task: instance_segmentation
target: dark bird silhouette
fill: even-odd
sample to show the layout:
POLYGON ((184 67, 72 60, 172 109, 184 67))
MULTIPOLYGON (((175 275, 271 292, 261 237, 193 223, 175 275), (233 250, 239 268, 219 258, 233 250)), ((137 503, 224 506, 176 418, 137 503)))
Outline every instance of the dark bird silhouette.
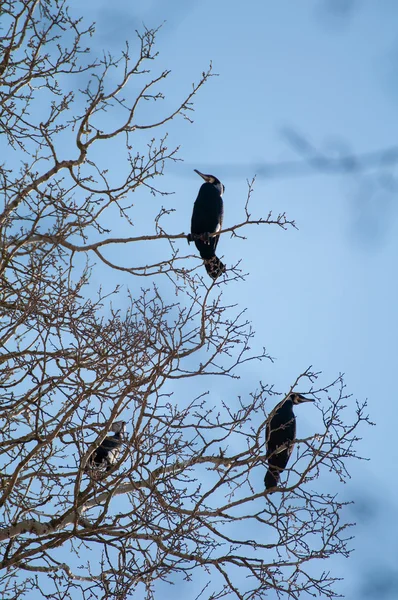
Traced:
POLYGON ((112 424, 111 430, 115 434, 112 436, 106 437, 99 446, 90 456, 87 462, 86 470, 94 478, 105 474, 106 472, 110 471, 117 461, 119 456, 126 424, 124 421, 117 421, 112 424))
POLYGON ((191 233, 188 237, 188 242, 194 241, 202 259, 207 272, 212 279, 216 280, 226 270, 225 266, 215 254, 219 239, 219 235, 211 235, 221 230, 223 219, 223 203, 222 196, 225 190, 224 186, 217 178, 212 175, 204 174, 195 169, 195 172, 202 177, 205 181, 200 188, 199 192, 194 204, 191 222, 191 233))
POLYGON ((276 486, 278 483, 281 473, 285 469, 293 450, 296 437, 296 419, 293 410, 293 406, 306 402, 313 402, 314 400, 306 397, 298 393, 290 393, 288 397, 278 404, 273 410, 269 416, 266 427, 266 436, 268 469, 264 481, 267 490, 276 486))

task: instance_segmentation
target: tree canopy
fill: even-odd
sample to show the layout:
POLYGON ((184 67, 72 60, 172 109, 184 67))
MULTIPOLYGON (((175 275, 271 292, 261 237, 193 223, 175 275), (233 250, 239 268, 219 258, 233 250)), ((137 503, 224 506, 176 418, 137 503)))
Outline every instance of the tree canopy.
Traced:
MULTIPOLYGON (((213 398, 212 382, 220 377, 239 377, 244 363, 271 360, 266 351, 252 353, 253 328, 242 309, 223 302, 223 284, 234 281, 244 286, 244 274, 239 265, 227 265, 227 273, 214 283, 206 277, 202 262, 185 241, 189 230, 171 231, 167 219, 174 210, 171 196, 162 190, 161 179, 171 162, 179 160, 178 148, 167 146, 167 129, 177 117, 191 120, 195 95, 212 76, 212 65, 200 75, 182 99, 169 98, 165 109, 162 85, 171 71, 157 71, 155 41, 157 30, 143 28, 116 58, 107 53, 94 58, 87 45, 95 29, 72 15, 64 1, 28 0, 3 2, 0 76, 2 145, 9 148, 0 165, 3 204, 1 208, 0 330, 1 334, 1 558, 1 587, 4 600, 22 598, 103 598, 154 597, 162 582, 196 582, 192 598, 263 598, 266 594, 295 598, 319 594, 333 598, 335 577, 325 569, 323 560, 335 554, 349 555, 352 532, 338 494, 325 493, 318 479, 331 470, 337 483, 348 478, 349 459, 356 457, 357 427, 367 420, 366 405, 352 402, 340 374, 329 386, 319 385, 311 367, 280 391, 269 382, 248 381, 245 396, 213 398), (274 405, 293 389, 313 394, 319 416, 317 432, 299 441, 276 493, 265 492, 263 481, 266 467, 265 424, 274 405), (91 479, 86 469, 88 458, 110 433, 113 421, 126 421, 126 432, 117 463, 104 478, 91 479), (117 172, 107 170, 107 155, 115 152, 121 165, 117 172), (208 376, 208 392, 198 392, 197 380, 208 376), (150 192, 152 219, 142 218, 150 192), (110 289, 111 274, 121 282, 110 289)), ((284 214, 252 215, 250 204, 254 182, 249 182, 247 197, 242 199, 242 221, 223 229, 221 236, 250 235, 250 225, 290 228, 295 222, 284 214)))

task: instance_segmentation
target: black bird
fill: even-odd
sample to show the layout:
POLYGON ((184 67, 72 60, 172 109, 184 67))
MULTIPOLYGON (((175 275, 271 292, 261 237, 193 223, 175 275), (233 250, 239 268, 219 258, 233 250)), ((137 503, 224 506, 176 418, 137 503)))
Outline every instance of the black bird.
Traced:
POLYGON ((313 402, 314 400, 306 397, 298 393, 290 393, 287 398, 278 404, 271 413, 268 419, 266 427, 267 458, 268 462, 268 469, 264 481, 267 490, 277 485, 281 474, 285 468, 293 451, 296 435, 296 419, 293 410, 293 406, 306 402, 313 402))
POLYGON ((126 422, 122 421, 115 421, 111 427, 111 431, 114 432, 114 436, 106 437, 99 446, 90 456, 88 460, 86 469, 92 477, 100 476, 111 470, 117 461, 120 453, 120 448, 122 444, 125 431, 126 422))
POLYGON ((194 171, 204 179, 205 183, 201 186, 196 200, 194 204, 191 222, 191 233, 188 237, 188 242, 194 241, 202 259, 207 272, 212 279, 216 280, 226 270, 225 266, 215 254, 220 235, 211 235, 221 230, 223 219, 223 203, 222 196, 225 190, 224 185, 215 176, 204 174, 195 169, 194 171))

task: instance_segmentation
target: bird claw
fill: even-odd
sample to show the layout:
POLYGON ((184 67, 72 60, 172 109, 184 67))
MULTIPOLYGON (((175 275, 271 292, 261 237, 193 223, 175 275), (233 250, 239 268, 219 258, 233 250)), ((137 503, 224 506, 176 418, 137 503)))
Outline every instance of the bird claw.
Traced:
POLYGON ((191 233, 187 235, 187 239, 188 243, 190 243, 195 240, 199 240, 204 242, 206 244, 210 244, 210 234, 209 232, 205 232, 201 234, 193 234, 191 233))

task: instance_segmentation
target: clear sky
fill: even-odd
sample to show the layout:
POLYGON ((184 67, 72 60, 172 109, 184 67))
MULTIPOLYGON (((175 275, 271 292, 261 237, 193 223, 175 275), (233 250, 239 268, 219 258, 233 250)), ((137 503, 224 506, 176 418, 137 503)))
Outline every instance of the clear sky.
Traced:
MULTIPOLYGON (((264 346, 277 361, 248 368, 245 376, 276 383, 277 389, 288 390, 295 377, 310 365, 323 372, 322 383, 330 382, 341 372, 345 372, 348 389, 356 398, 369 400, 369 414, 378 427, 362 429, 361 454, 370 458, 369 463, 351 463, 352 481, 341 490, 342 498, 356 500, 346 517, 358 523, 352 558, 325 566, 346 579, 339 588, 349 599, 390 600, 398 597, 398 528, 395 516, 398 512, 396 395, 395 386, 398 363, 397 259, 398 255, 397 167, 379 167, 356 174, 325 174, 309 170, 302 174, 289 168, 289 163, 307 158, 293 142, 292 131, 327 156, 383 150, 398 143, 398 3, 394 0, 248 0, 244 3, 233 0, 148 0, 144 2, 91 0, 85 4, 85 16, 98 24, 93 51, 104 49, 117 52, 125 39, 133 39, 135 29, 165 22, 158 39, 159 60, 154 69, 171 68, 165 107, 175 105, 212 59, 216 76, 197 94, 193 126, 180 119, 169 127, 171 143, 180 144, 183 161, 167 169, 161 186, 176 193, 168 202, 177 209, 170 222, 174 232, 188 231, 193 202, 201 182, 192 168, 216 175, 225 183, 225 226, 231 225, 242 218, 248 179, 258 174, 253 199, 253 216, 283 211, 297 223, 298 231, 256 226, 246 231, 246 242, 223 236, 218 247, 228 265, 242 258, 242 269, 250 274, 245 281, 226 286, 225 299, 246 308, 256 330, 258 348, 264 346), (266 175, 265 163, 288 166, 266 175)), ((311 429, 311 410, 302 410, 297 425, 311 429)), ((230 394, 244 393, 243 382, 230 384, 230 394)), ((117 168, 117 163, 109 157, 109 168, 117 168)), ((228 382, 223 381, 224 394, 228 393, 228 382)))

